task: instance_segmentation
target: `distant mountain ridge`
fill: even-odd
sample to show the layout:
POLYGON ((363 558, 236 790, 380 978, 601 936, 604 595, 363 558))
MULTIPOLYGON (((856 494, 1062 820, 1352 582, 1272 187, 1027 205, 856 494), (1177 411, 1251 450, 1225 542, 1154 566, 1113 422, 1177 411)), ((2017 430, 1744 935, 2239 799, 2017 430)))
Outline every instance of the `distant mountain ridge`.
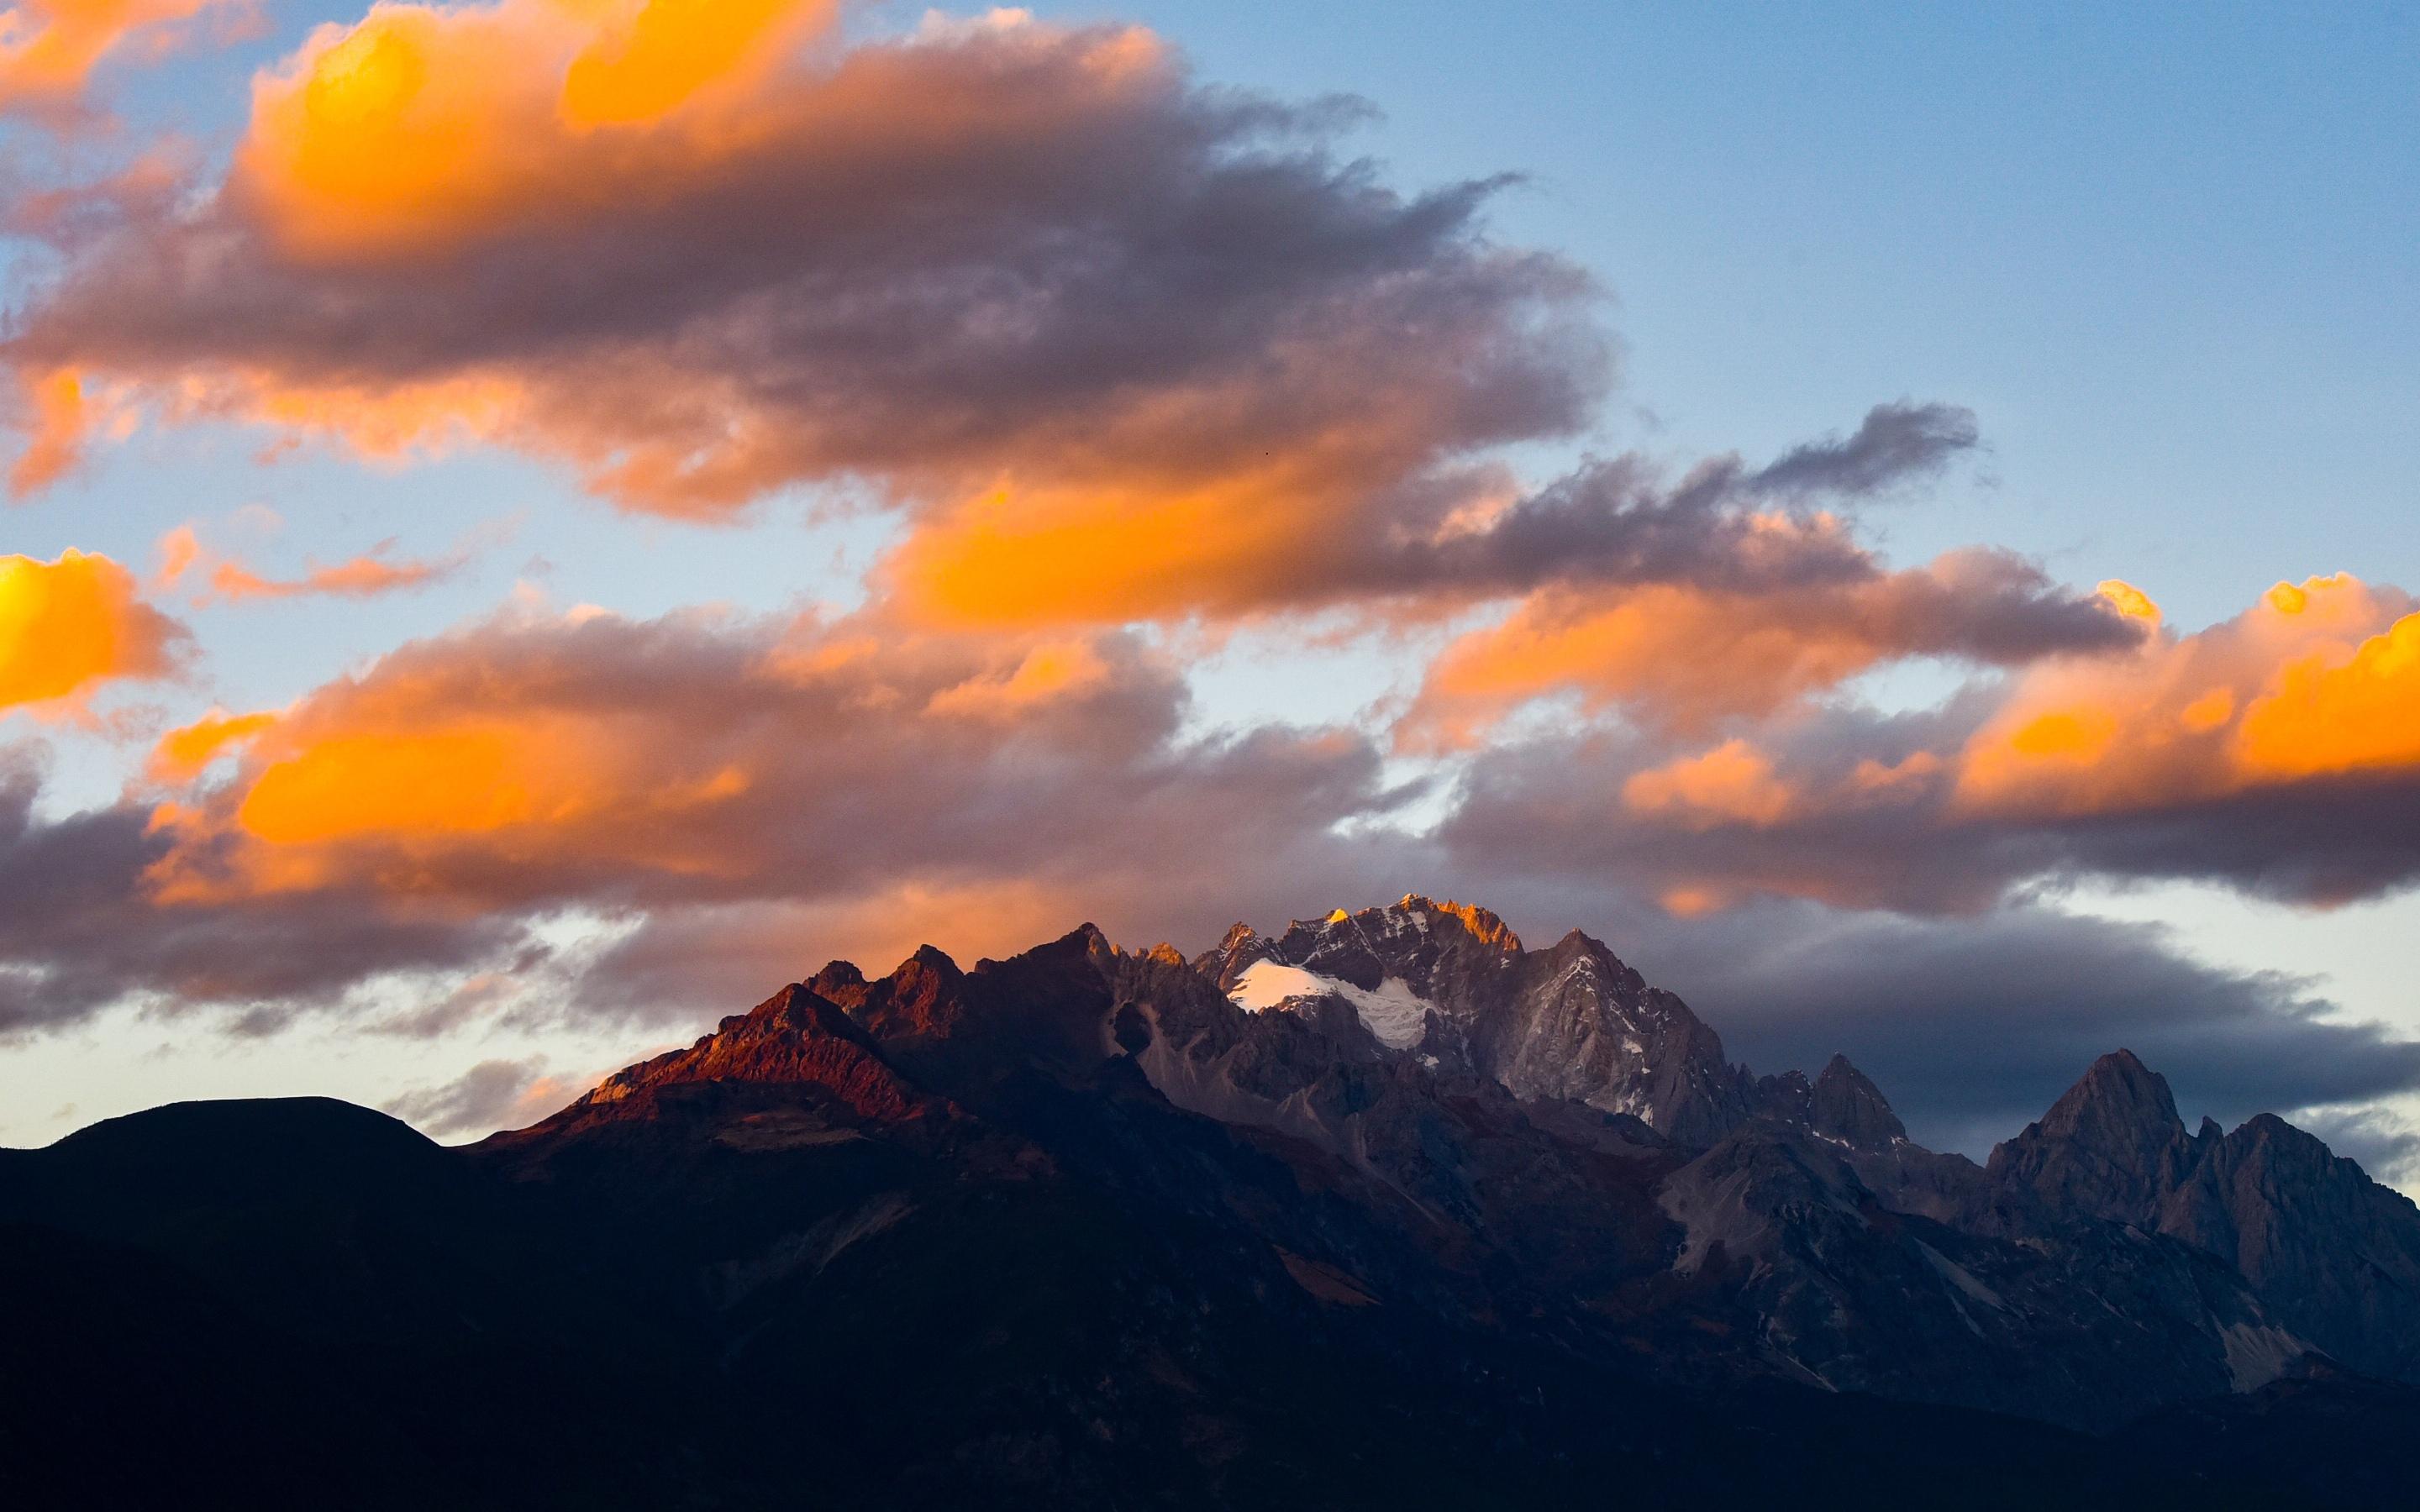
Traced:
MULTIPOLYGON (((939 1505, 1566 1505, 1617 1483, 1650 1503, 1824 1504, 1809 1484, 1885 1504, 2356 1505, 2403 1474, 2397 1444, 2420 1418, 2420 1211, 2275 1118, 2189 1134, 2163 1078, 2118 1050, 1983 1165, 1914 1146, 1881 1089, 1841 1057, 1808 1076, 1750 1074, 1691 1010, 1580 932, 1531 951, 1489 911, 1415 896, 1261 933, 1240 924, 1204 954, 1121 950, 1090 925, 1008 960, 962 968, 928 947, 878 979, 837 961, 685 1047, 624 1070, 541 1124, 452 1151, 291 1104, 205 1104, 114 1120, 38 1151, 0 1151, 0 1221, 36 1246, 116 1246, 129 1265, 167 1266, 259 1339, 263 1365, 334 1381, 404 1438, 372 1446, 398 1504, 794 1504, 799 1497, 939 1505), (462 1369, 506 1371, 532 1441, 584 1468, 552 1483, 441 1403, 462 1369), (735 1441, 724 1420, 772 1410, 783 1431, 735 1441), (2325 1468, 2295 1452, 2313 1432, 2338 1447, 2325 1468)), ((71 1440, 11 1442, 0 1427, 0 1478, 71 1440)))

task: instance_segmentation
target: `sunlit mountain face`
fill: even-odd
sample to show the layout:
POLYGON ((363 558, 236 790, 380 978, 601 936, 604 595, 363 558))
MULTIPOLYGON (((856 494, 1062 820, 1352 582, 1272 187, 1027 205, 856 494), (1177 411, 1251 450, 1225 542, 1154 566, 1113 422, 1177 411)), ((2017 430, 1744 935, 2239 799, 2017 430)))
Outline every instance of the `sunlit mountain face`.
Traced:
POLYGON ((920 13, 853 0, 506 0, 465 5, 25 0, 0 13, 7 298, 0 358, 0 1214, 20 1288, 81 1301, 13 1341, 0 1455, 79 1505, 194 1501, 198 1480, 311 1504, 935 1501, 1307 1505, 1769 1499, 1787 1471, 1905 1505, 1987 1482, 2010 1497, 2367 1505, 2420 1365, 2420 1016, 2404 969, 2420 903, 2420 540, 2411 530, 2412 41, 2400 19, 2071 17, 2054 27, 1924 11, 1634 15, 1530 3, 1435 15, 1189 1, 920 13), (152 1423, 163 1454, 128 1462, 90 1432, 152 1423), (727 1434, 769 1404, 799 1439, 727 1434))

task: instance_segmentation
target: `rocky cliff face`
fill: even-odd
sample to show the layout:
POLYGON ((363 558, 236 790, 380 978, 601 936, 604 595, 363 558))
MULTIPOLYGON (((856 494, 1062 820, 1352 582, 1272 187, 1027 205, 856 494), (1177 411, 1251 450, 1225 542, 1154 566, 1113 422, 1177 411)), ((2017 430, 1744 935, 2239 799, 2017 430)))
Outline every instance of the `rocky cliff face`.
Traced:
POLYGON ((2180 1240, 2235 1269, 2278 1321, 2348 1365, 2397 1379, 2420 1379, 2420 1212, 2409 1199, 2370 1180, 2354 1163, 2335 1157, 2321 1141, 2271 1115, 2260 1115, 2228 1134, 2210 1120, 2189 1134, 2164 1079, 2122 1049, 2098 1060, 2042 1119, 1993 1152, 1974 1214, 1978 1226, 2023 1237, 2057 1232, 2086 1217, 2180 1240))
POLYGON ((1409 894, 1395 904, 1295 922, 1273 940, 1240 923, 1196 965, 1223 990, 1254 1008, 1301 1011, 1307 999, 1326 998, 1350 1007, 1375 1039, 1419 1054, 1427 1064, 1490 1078, 1524 1099, 1565 1100, 1636 1118, 1668 1138, 1709 1143, 1747 1116, 1750 1079, 1725 1061, 1720 1039, 1674 995, 1651 987, 1605 946, 1575 930, 1545 950, 1528 951, 1499 918, 1486 910, 1409 894))

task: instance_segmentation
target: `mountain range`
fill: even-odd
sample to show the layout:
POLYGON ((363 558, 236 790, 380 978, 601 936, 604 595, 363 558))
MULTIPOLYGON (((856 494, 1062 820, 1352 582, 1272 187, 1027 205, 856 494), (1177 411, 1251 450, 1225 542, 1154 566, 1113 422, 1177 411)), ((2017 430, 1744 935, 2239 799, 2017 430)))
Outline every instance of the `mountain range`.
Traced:
POLYGON ((1880 1088, 1838 1056, 1814 1074, 1752 1075, 1689 1008, 1578 931, 1534 951, 1487 910, 1412 896, 1261 933, 1239 923, 1210 951, 1121 950, 1093 927, 969 971, 928 947, 879 979, 836 961, 684 1048, 625 1069, 536 1126, 444 1149, 385 1116, 325 1099, 180 1103, 93 1126, 42 1149, 0 1151, 0 1266, 17 1319, 0 1334, 0 1492, 17 1505, 1461 1507, 1860 1505, 2361 1507, 2409 1504, 2407 1446, 2420 1432, 2420 1210, 2277 1117, 2189 1131, 2161 1076, 2118 1048, 1983 1164, 1914 1145, 1880 1088))

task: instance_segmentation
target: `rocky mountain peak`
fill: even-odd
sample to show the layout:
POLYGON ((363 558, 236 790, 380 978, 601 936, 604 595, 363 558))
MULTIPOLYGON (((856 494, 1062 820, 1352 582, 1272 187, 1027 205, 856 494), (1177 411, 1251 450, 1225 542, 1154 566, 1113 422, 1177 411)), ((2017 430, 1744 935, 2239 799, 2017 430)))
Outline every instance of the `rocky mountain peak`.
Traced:
POLYGON ((1906 1143, 1906 1129, 1878 1088, 1842 1054, 1834 1054, 1808 1089, 1808 1122, 1813 1131, 1860 1149, 1878 1149, 1906 1143))
POLYGON ((2186 1139, 2186 1130, 2166 1080, 2126 1049, 2102 1056, 2052 1107, 2037 1126, 2042 1138, 2063 1144, 2119 1169, 2148 1176, 2173 1158, 2175 1147, 2186 1139))
POLYGON ((2040 1119, 1992 1152, 1987 1173, 2004 1198, 2024 1206, 2137 1225, 2150 1224, 2164 1194, 2176 1184, 2195 1151, 2165 1080, 2123 1048, 2100 1057, 2040 1119))
MULTIPOLYGON (((628 1103, 651 1112, 655 1095, 669 1088, 704 1084, 751 1084, 811 1089, 819 1099, 840 1104, 861 1118, 891 1119, 912 1116, 921 1099, 895 1075, 868 1034, 844 1008, 802 982, 785 987, 747 1013, 731 1017, 687 1048, 667 1053, 612 1074, 558 1118, 575 1119, 628 1103)), ((822 973, 837 984, 845 984, 847 973, 822 973)))
POLYGON ((1509 955, 1517 955, 1524 949, 1521 940, 1497 914, 1485 908, 1447 900, 1439 903, 1419 894, 1406 894, 1394 907, 1408 914, 1420 913, 1454 920, 1477 942, 1509 955))
POLYGON ((1295 920, 1273 940, 1239 923, 1194 965, 1222 992, 1255 1011, 1292 1008, 1357 1020, 1387 1049, 1414 1054, 1434 1070, 1492 1078, 1519 1097, 1562 1099, 1637 1118, 1665 1134, 1711 1139, 1746 1115, 1749 1100, 1745 1074, 1723 1062, 1720 1041, 1677 996, 1652 988, 1601 942, 1575 928, 1546 950, 1529 950, 1498 915, 1483 907, 1408 892, 1395 903, 1295 920))
POLYGON ((2041 1119, 2044 1130, 2062 1136, 2100 1134, 2124 1137, 2144 1134, 2161 1136, 2184 1131, 2166 1079, 2148 1068, 2132 1051, 2121 1048, 2099 1057, 2041 1119))
POLYGON ((921 946, 886 979, 861 983, 845 996, 840 998, 853 1020, 877 1040, 910 1034, 940 1035, 949 1033, 966 1014, 965 974, 949 955, 930 945, 921 946))

